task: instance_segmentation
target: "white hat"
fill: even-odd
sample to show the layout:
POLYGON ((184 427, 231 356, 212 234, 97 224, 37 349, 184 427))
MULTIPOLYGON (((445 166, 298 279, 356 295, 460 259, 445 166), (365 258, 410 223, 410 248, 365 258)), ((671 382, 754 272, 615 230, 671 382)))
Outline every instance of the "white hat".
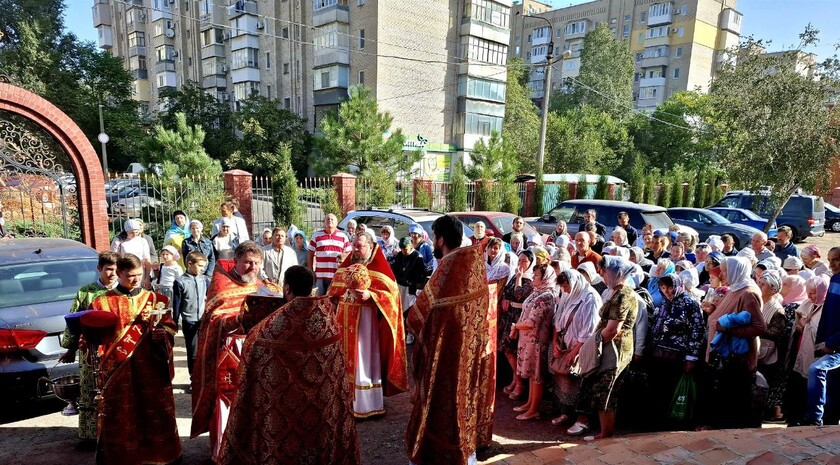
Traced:
POLYGON ((793 270, 800 271, 803 267, 803 261, 798 257, 791 255, 784 260, 783 267, 786 270, 793 270))
POLYGON ((202 228, 203 230, 203 223, 200 221, 196 219, 194 219, 190 221, 189 225, 192 226, 193 224, 197 224, 201 230, 202 228))
POLYGON ((124 226, 124 231, 127 232, 137 230, 141 230, 143 226, 143 224, 140 220, 136 219, 130 219, 125 221, 124 226))
POLYGON ((167 251, 171 253, 176 261, 180 259, 180 254, 175 247, 171 245, 168 245, 163 247, 161 251, 167 251))

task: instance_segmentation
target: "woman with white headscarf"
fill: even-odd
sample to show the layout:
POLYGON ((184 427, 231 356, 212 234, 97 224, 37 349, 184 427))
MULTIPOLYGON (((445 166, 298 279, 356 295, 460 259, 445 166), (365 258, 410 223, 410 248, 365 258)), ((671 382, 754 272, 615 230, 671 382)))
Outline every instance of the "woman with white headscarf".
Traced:
MULTIPOLYGON (((601 299, 597 292, 578 271, 569 269, 558 274, 558 283, 562 293, 554 313, 555 337, 552 350, 552 359, 564 357, 561 366, 570 368, 584 342, 592 335, 599 320, 598 312, 602 304, 601 299)), ((556 388, 562 415, 552 420, 553 425, 564 425, 572 419, 580 388, 580 378, 569 373, 555 373, 556 388)))
POLYGON ((399 252, 399 240, 396 236, 393 227, 389 225, 385 225, 380 230, 380 236, 377 241, 385 256, 389 261, 393 256, 399 252))
POLYGON ((726 257, 721 263, 721 280, 729 286, 729 292, 723 297, 709 317, 708 322, 708 344, 711 344, 718 332, 722 332, 730 336, 746 339, 749 346, 748 353, 741 355, 732 355, 726 358, 719 357, 707 348, 706 359, 712 370, 705 396, 708 403, 701 411, 706 415, 705 425, 713 427, 760 427, 760 415, 752 410, 752 387, 758 360, 758 338, 767 330, 762 311, 761 291, 750 277, 752 265, 748 259, 741 257, 726 257), (718 320, 725 315, 744 312, 749 312, 750 320, 746 325, 725 329, 718 320))
POLYGON ((548 348, 553 338, 550 331, 556 296, 555 292, 556 274, 553 268, 545 263, 535 266, 533 274, 533 292, 523 303, 522 312, 518 322, 511 327, 511 333, 518 333, 517 371, 520 377, 529 379, 529 392, 527 404, 514 408, 514 411, 522 413, 515 418, 518 420, 527 420, 538 419, 540 415, 539 409, 544 389, 544 377, 542 373, 546 372, 548 348))
POLYGON ((490 282, 502 279, 508 279, 510 276, 510 267, 506 261, 507 255, 502 252, 503 246, 503 241, 499 238, 494 237, 488 241, 485 251, 486 265, 487 281, 490 282))
POLYGON ((513 275, 508 281, 503 291, 502 305, 498 323, 498 350, 502 352, 508 361, 513 372, 513 381, 503 389, 504 393, 509 395, 510 399, 515 400, 519 398, 524 390, 522 381, 517 371, 517 361, 518 341, 508 329, 518 321, 521 315, 524 301, 533 293, 533 270, 536 260, 532 251, 524 251, 519 256, 513 275))
POLYGON ((613 292, 608 300, 604 302, 599 312, 600 320, 594 333, 603 340, 603 350, 599 367, 596 372, 583 379, 581 387, 578 409, 583 415, 579 416, 578 420, 566 433, 572 435, 579 435, 590 428, 585 414, 597 412, 600 420, 601 430, 598 435, 585 437, 586 441, 611 437, 614 431, 617 402, 616 382, 632 359, 634 351, 634 343, 633 330, 637 314, 637 301, 634 291, 625 283, 635 270, 634 264, 618 257, 606 256, 601 259, 600 266, 603 270, 604 280, 607 286, 613 292))

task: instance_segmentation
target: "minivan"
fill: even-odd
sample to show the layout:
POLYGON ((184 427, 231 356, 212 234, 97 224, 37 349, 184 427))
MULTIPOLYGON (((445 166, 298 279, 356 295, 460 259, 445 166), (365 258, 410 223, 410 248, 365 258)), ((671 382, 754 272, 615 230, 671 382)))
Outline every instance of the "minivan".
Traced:
MULTIPOLYGON (((823 199, 818 196, 799 194, 794 194, 788 199, 776 220, 778 227, 787 226, 792 229, 794 241, 801 241, 808 237, 822 237, 825 233, 825 208, 823 199)), ((715 203, 712 207, 743 208, 754 212, 764 217, 770 217, 774 210, 770 197, 764 193, 753 193, 745 191, 731 191, 726 193, 722 199, 715 203)))

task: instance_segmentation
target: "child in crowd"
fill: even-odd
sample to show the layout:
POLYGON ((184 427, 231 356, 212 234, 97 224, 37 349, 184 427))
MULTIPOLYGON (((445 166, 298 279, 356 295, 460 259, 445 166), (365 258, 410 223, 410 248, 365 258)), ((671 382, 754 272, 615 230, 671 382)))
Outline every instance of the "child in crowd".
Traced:
POLYGON ((701 307, 705 314, 709 315, 714 312, 718 304, 728 292, 729 288, 723 285, 720 276, 721 271, 720 267, 715 267, 710 271, 709 276, 710 282, 706 295, 701 303, 701 307))
POLYGON ((161 251, 160 256, 162 261, 158 271, 156 283, 157 291, 167 297, 171 303, 173 296, 173 288, 175 280, 184 273, 178 263, 180 255, 175 247, 171 245, 166 245, 161 251))
POLYGON ((183 332, 186 347, 188 371, 192 376, 199 324, 205 309, 206 295, 209 284, 210 278, 204 274, 204 270, 208 263, 206 257, 199 251, 194 251, 189 253, 185 259, 186 272, 174 281, 172 306, 173 310, 173 318, 180 326, 183 332))

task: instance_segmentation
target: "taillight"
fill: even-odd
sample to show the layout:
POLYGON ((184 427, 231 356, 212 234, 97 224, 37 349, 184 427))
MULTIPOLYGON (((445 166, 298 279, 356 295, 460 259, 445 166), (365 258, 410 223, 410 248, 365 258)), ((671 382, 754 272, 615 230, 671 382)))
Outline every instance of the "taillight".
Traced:
POLYGON ((35 348, 38 344, 48 333, 38 330, 22 330, 0 329, 0 352, 12 352, 20 350, 29 350, 35 348))
POLYGON ((810 227, 811 226, 815 223, 815 219, 813 217, 809 217, 808 219, 808 223, 810 227))

